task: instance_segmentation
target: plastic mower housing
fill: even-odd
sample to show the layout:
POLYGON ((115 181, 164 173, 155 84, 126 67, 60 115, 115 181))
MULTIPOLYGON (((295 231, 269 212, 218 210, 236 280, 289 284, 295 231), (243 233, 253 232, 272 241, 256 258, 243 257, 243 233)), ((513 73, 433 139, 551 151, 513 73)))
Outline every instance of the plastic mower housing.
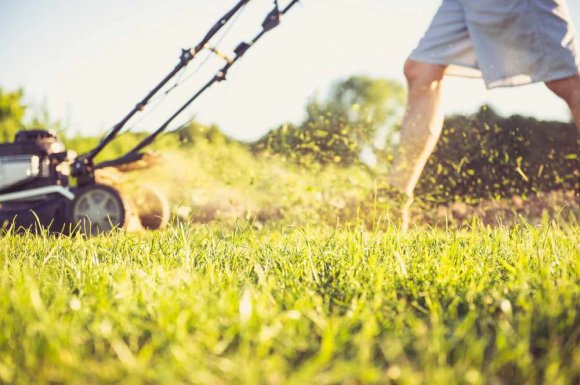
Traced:
MULTIPOLYGON (((121 193, 117 188, 94 182, 81 186, 70 186, 76 179, 71 177, 71 165, 78 161, 75 153, 67 150, 52 130, 30 130, 17 132, 14 142, 0 144, 0 228, 12 228, 16 230, 38 230, 42 228, 54 232, 69 233, 75 231, 93 235, 117 228, 127 227, 132 217, 139 217, 138 208, 133 204, 131 196, 121 193)), ((155 220, 149 219, 146 228, 153 229, 162 227, 166 224, 169 214, 164 203, 153 202, 155 207, 163 207, 163 212, 149 213, 155 220)), ((162 202, 164 196, 154 195, 148 194, 162 202)))

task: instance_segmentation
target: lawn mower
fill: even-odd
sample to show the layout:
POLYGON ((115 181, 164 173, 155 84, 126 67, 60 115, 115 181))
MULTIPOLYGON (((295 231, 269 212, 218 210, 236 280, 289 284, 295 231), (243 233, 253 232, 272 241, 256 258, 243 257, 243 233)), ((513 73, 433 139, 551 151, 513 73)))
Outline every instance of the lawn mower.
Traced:
POLYGON ((267 14, 260 32, 249 42, 240 42, 230 58, 211 45, 212 41, 225 26, 233 22, 250 0, 241 0, 217 22, 194 48, 182 50, 178 63, 168 75, 158 84, 117 124, 106 134, 95 148, 85 154, 79 155, 67 150, 51 130, 27 130, 18 132, 13 142, 0 144, 0 228, 27 229, 49 229, 49 231, 70 233, 76 231, 93 235, 129 226, 130 218, 140 217, 142 224, 149 228, 159 228, 166 223, 169 215, 161 197, 152 191, 143 191, 149 201, 157 199, 155 220, 144 223, 143 216, 139 216, 138 202, 130 196, 121 192, 114 184, 101 184, 96 176, 99 170, 122 167, 142 161, 147 156, 145 150, 163 133, 167 131, 173 121, 214 84, 224 81, 230 69, 266 34, 280 24, 282 16, 297 4, 299 0, 293 0, 284 8, 280 8, 278 0, 274 0, 274 9, 267 14), (201 51, 209 51, 225 61, 225 65, 164 123, 123 156, 103 162, 96 162, 95 158, 116 138, 131 119, 145 110, 154 97, 163 92, 170 81, 178 76, 201 51))

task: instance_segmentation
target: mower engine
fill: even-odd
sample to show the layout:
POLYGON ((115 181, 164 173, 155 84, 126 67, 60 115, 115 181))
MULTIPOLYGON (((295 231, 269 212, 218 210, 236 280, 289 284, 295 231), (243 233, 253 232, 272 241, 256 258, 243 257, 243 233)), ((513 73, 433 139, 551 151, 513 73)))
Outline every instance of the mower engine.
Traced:
POLYGON ((17 132, 14 142, 0 144, 0 227, 6 227, 12 225, 21 228, 29 228, 39 225, 46 227, 53 226, 63 228, 67 221, 67 215, 68 203, 72 201, 75 196, 69 188, 69 171, 70 160, 76 156, 73 152, 68 152, 52 130, 28 130, 17 132))
POLYGON ((13 143, 0 144, 0 194, 23 189, 24 184, 28 188, 52 186, 57 185, 68 186, 68 168, 65 162, 75 155, 66 151, 64 146, 58 139, 54 132, 46 130, 31 130, 18 132, 13 143))

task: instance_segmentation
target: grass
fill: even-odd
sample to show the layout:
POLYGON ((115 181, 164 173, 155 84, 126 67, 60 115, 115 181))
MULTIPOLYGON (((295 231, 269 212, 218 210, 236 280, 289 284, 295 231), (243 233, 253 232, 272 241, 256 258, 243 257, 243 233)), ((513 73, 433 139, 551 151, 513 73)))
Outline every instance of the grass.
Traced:
POLYGON ((119 233, 93 238, 0 234, 0 384, 442 384, 548 384, 564 385, 580 383, 580 227, 575 215, 568 216, 565 205, 553 204, 558 224, 549 222, 547 212, 533 218, 534 225, 488 228, 469 218, 462 222, 425 221, 440 228, 425 227, 403 236, 390 226, 376 225, 379 215, 390 215, 376 198, 381 175, 359 165, 346 168, 297 164, 277 156, 254 156, 241 144, 197 140, 194 146, 163 151, 164 159, 157 167, 128 175, 128 188, 150 183, 170 196, 177 221, 163 232, 135 234, 119 233))
POLYGON ((360 228, 271 226, 260 230, 246 223, 233 227, 180 225, 162 232, 134 235, 122 233, 91 239, 8 234, 0 239, 0 384, 237 384, 576 384, 580 378, 580 228, 576 225, 545 224, 538 227, 523 225, 511 229, 474 226, 472 230, 425 230, 403 236, 391 228, 373 231, 360 228))

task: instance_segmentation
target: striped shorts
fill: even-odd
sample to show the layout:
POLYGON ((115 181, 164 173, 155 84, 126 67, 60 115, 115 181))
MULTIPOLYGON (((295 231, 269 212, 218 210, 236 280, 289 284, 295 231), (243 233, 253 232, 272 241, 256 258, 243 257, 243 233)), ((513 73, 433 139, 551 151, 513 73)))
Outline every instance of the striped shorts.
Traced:
POLYGON ((570 77, 580 73, 580 58, 577 47, 576 34, 572 25, 569 11, 565 0, 443 0, 427 32, 409 58, 416 61, 436 64, 449 65, 446 74, 455 76, 482 77, 489 88, 517 86, 538 82, 546 82, 570 77))

